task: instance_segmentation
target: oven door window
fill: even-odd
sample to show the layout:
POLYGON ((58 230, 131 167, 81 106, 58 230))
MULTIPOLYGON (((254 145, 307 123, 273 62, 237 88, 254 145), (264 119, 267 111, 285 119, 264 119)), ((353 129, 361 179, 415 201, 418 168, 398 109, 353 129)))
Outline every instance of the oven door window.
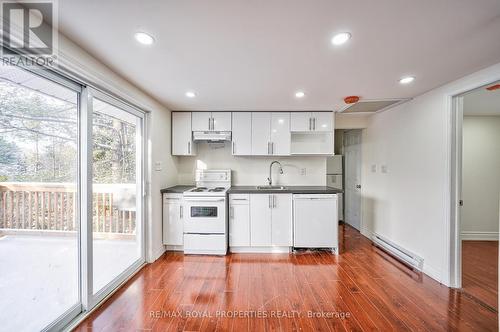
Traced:
POLYGON ((192 206, 190 212, 190 216, 193 218, 205 218, 207 217, 214 218, 218 216, 218 208, 213 206, 192 206))

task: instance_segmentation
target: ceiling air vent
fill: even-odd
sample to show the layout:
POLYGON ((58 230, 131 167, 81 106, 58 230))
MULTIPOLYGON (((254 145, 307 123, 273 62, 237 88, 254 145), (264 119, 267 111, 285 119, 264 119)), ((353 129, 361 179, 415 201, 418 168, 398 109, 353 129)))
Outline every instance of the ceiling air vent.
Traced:
POLYGON ((358 102, 351 104, 345 106, 340 112, 345 113, 374 113, 384 111, 395 106, 410 100, 411 99, 385 99, 381 100, 362 100, 358 102))

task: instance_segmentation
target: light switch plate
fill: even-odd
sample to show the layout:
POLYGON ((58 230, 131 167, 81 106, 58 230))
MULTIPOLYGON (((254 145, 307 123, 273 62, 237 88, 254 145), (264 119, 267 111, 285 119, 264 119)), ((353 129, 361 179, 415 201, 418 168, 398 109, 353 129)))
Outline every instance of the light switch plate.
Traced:
POLYGON ((388 173, 388 169, 387 165, 381 165, 381 172, 384 173, 388 173))
POLYGON ((300 170, 300 174, 301 176, 305 176, 307 171, 306 172, 306 168, 301 168, 300 170))
POLYGON ((155 161, 155 171, 161 171, 162 169, 162 165, 161 161, 157 161, 156 163, 155 161))
POLYGON ((372 164, 371 167, 371 171, 372 173, 376 173, 377 169, 377 165, 376 164, 372 164))

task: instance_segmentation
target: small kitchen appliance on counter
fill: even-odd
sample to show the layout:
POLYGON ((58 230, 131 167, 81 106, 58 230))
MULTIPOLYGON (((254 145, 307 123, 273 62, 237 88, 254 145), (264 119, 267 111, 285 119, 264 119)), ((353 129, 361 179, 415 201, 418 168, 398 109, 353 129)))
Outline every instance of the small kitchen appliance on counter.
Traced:
POLYGON ((227 253, 228 241, 228 224, 226 198, 226 193, 231 185, 231 170, 204 170, 198 169, 196 172, 196 187, 184 192, 183 194, 186 208, 186 216, 184 220, 184 254, 190 254, 224 255, 227 253))

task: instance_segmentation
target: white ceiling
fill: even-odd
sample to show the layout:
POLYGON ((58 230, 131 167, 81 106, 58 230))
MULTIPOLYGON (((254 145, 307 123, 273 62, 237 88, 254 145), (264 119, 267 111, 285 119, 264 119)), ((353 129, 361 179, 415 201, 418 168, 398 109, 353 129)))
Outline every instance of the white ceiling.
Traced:
POLYGON ((192 0, 85 0, 59 0, 60 29, 66 35, 110 67, 170 108, 179 110, 339 110, 343 105, 343 97, 355 94, 367 99, 413 97, 433 88, 500 61, 500 0, 426 0, 412 1, 390 0, 342 0, 212 0, 208 1, 192 0), (132 35, 137 31, 147 31, 155 37, 156 43, 149 47, 138 45, 132 35), (353 36, 349 43, 335 48, 329 41, 339 31, 349 31, 353 36), (414 83, 404 86, 397 82, 404 75, 416 75, 414 83), (293 97, 296 90, 304 90, 307 96, 300 100, 293 97), (197 97, 189 100, 184 94, 188 90, 196 91, 197 97))
MULTIPOLYGON (((491 91, 487 90, 486 87, 482 87, 464 95, 464 100, 463 109, 464 115, 469 116, 500 116, 500 89, 491 91)), ((496 84, 500 84, 500 81, 495 83, 496 84)), ((492 86, 493 84, 487 85, 492 86)))

